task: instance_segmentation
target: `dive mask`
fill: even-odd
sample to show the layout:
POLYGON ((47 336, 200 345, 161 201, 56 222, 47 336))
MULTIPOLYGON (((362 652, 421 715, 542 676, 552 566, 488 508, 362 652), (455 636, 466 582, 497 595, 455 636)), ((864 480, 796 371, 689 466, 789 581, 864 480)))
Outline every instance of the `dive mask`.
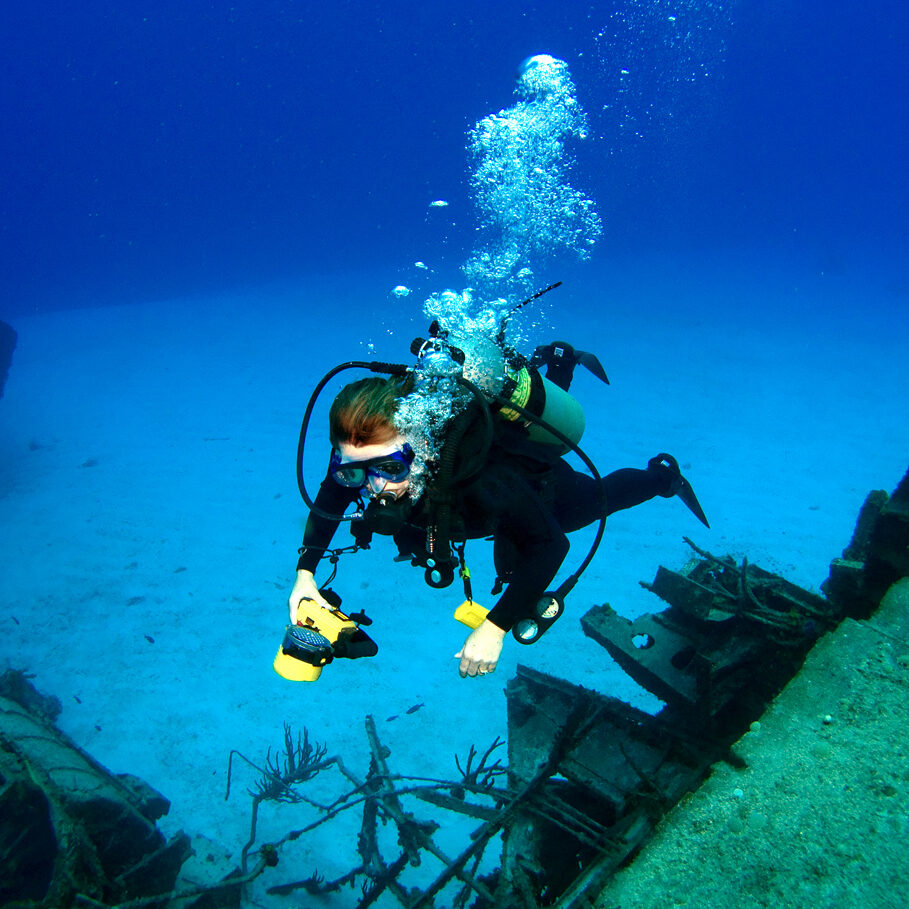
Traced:
POLYGON ((370 477, 379 478, 389 482, 400 483, 409 476, 415 454, 410 445, 405 442, 401 450, 365 460, 342 462, 340 453, 336 450, 332 451, 329 467, 329 473, 336 482, 344 487, 359 489, 366 485, 370 477))

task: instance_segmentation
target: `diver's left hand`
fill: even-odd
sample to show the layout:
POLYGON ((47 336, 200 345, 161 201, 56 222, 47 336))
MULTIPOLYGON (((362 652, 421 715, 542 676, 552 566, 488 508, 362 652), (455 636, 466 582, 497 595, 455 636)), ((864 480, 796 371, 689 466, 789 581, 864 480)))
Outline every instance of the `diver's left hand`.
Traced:
POLYGON ((494 671, 503 646, 504 639, 506 632, 487 619, 469 635, 460 651, 453 656, 460 660, 459 671, 462 678, 488 674, 494 671))

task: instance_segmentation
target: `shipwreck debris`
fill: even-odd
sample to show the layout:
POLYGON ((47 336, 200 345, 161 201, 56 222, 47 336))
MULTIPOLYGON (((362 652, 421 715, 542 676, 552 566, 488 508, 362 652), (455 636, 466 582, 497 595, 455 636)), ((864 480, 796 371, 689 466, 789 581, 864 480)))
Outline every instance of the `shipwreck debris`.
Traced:
POLYGON ((516 785, 541 762, 550 761, 552 777, 539 788, 537 798, 520 805, 504 839, 501 875, 526 894, 522 907, 556 906, 567 909, 596 894, 614 871, 629 860, 662 816, 687 793, 699 786, 717 760, 736 761, 730 747, 798 669, 819 634, 835 626, 840 616, 827 600, 747 562, 712 555, 689 542, 697 555, 680 573, 660 567, 653 583, 644 585, 669 605, 661 612, 626 620, 607 605, 592 608, 580 619, 585 633, 602 645, 630 676, 667 704, 655 717, 626 704, 521 666, 508 687, 509 773, 516 785), (581 714, 587 732, 569 750, 556 746, 559 717, 581 714))
POLYGON ((0 862, 5 871, 0 880, 0 905, 28 902, 40 906, 70 906, 78 896, 104 904, 171 892, 180 869, 190 851, 188 838, 181 832, 167 841, 154 824, 169 809, 169 802, 136 777, 111 774, 52 724, 59 706, 38 694, 21 671, 9 670, 4 675, 0 698, 0 862), (6 696, 19 694, 19 701, 6 696))
POLYGON ((822 590, 843 615, 858 619, 868 618, 877 607, 887 590, 901 578, 909 576, 909 470, 891 495, 882 490, 872 491, 867 497, 860 512, 851 542, 842 555, 831 563, 829 576, 822 586, 822 590))
POLYGON ((513 785, 519 785, 542 764, 550 767, 550 776, 531 798, 517 806, 515 820, 509 825, 503 849, 502 876, 515 887, 536 895, 533 903, 525 896, 523 906, 551 905, 573 884, 582 870, 596 858, 600 874, 608 874, 634 851, 659 817, 685 793, 696 786, 707 772, 712 755, 696 751, 684 739, 628 704, 522 666, 508 685, 509 774, 513 785), (563 716, 575 716, 581 733, 566 745, 560 723, 563 716))
POLYGON ((841 617, 836 607, 823 598, 743 560, 740 564, 730 557, 717 557, 687 541, 697 555, 679 573, 660 566, 652 584, 641 584, 669 604, 659 613, 648 613, 634 620, 625 619, 607 605, 592 608, 581 620, 585 633, 602 645, 632 678, 681 714, 685 723, 716 735, 727 725, 737 728, 736 713, 753 714, 782 688, 799 666, 819 636, 835 626, 841 617))
POLYGON ((688 790, 696 787, 717 760, 737 761, 729 748, 797 672, 816 639, 846 617, 868 618, 892 584, 909 575, 909 471, 891 497, 880 491, 870 494, 860 514, 853 539, 841 559, 834 560, 821 597, 746 562, 716 556, 692 546, 697 555, 679 574, 660 567, 653 583, 644 585, 670 605, 662 611, 629 622, 607 606, 594 607, 581 619, 585 632, 604 646, 628 674, 667 704, 657 716, 644 715, 623 704, 523 668, 509 687, 509 770, 518 776, 551 748, 553 718, 579 708, 598 717, 586 743, 557 762, 558 780, 591 821, 603 826, 599 845, 563 824, 553 837, 552 824, 524 812, 524 826, 512 825, 506 833, 501 874, 531 883, 538 902, 526 899, 526 906, 554 906, 565 909, 587 905, 621 863, 628 861, 662 814, 688 790))
POLYGON ((0 869, 0 905, 7 909, 60 909, 72 906, 99 908, 125 906, 134 909, 239 909, 241 887, 262 870, 261 866, 244 878, 226 862, 197 861, 190 838, 181 831, 168 839, 158 830, 155 822, 169 811, 170 802, 137 776, 111 773, 55 726, 61 708, 58 699, 37 692, 25 671, 10 669, 0 675, 0 869))
MULTIPOLYGON (((269 769, 263 772, 274 780, 274 786, 249 790, 253 805, 250 841, 244 849, 244 858, 256 843, 256 811, 263 798, 278 798, 290 802, 305 802, 321 811, 322 816, 302 828, 290 831, 277 842, 259 845, 254 852, 276 866, 279 850, 346 811, 359 808, 363 814, 357 844, 361 863, 335 880, 325 881, 317 871, 305 878, 268 887, 269 894, 288 894, 301 889, 311 894, 329 894, 360 882, 361 897, 356 906, 366 909, 387 891, 409 909, 434 907, 434 897, 453 882, 460 887, 455 905, 464 906, 470 896, 509 909, 511 902, 492 903, 493 893, 475 873, 485 849, 504 824, 509 813, 495 806, 511 799, 508 790, 496 788, 495 779, 506 771, 497 763, 487 763, 499 744, 496 740, 475 765, 476 749, 472 748, 459 780, 438 780, 392 774, 387 763, 388 751, 379 739, 373 716, 366 716, 365 727, 371 755, 366 779, 360 779, 337 757, 327 757, 320 749, 317 760, 309 764, 311 772, 294 775, 286 770, 281 774, 278 762, 267 763, 269 769), (471 837, 471 844, 454 859, 444 854, 432 837, 440 825, 433 819, 422 820, 404 806, 403 798, 417 798, 439 808, 483 820, 482 826, 471 837), (329 805, 319 805, 296 789, 321 771, 334 767, 352 786, 329 805), (406 868, 421 865, 423 851, 435 857, 444 869, 430 885, 410 889, 397 880, 406 868), (396 826, 399 854, 389 863, 380 847, 379 824, 396 826), (476 803, 467 800, 466 793, 481 797, 476 803)), ((289 753, 294 741, 289 728, 285 726, 285 744, 289 753)))

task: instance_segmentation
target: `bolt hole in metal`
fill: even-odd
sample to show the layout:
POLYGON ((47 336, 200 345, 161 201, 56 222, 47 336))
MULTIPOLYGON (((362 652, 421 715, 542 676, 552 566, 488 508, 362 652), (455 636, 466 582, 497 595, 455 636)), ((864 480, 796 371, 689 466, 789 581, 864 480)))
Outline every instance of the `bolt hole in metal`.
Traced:
POLYGON ((697 650, 692 646, 688 646, 675 653, 671 658, 671 662, 674 668, 681 670, 686 669, 694 658, 697 650))

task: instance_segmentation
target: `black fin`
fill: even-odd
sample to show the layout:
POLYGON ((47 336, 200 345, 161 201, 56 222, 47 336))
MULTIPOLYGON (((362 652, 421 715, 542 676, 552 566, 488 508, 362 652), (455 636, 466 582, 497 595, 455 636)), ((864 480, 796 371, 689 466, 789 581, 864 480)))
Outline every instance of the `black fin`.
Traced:
POLYGON ((610 384, 609 380, 602 365, 596 356, 592 353, 581 351, 576 351, 578 362, 596 377, 606 384, 610 384))
POLYGON ((577 350, 567 342, 555 341, 549 344, 537 347, 530 361, 531 366, 546 365, 546 378, 564 390, 569 390, 575 367, 579 364, 583 366, 597 378, 606 384, 610 384, 604 369, 597 357, 591 353, 577 350))
POLYGON ((677 496, 709 530, 710 525, 691 485, 681 473, 677 459, 670 454, 663 452, 650 459, 648 463, 648 470, 659 470, 668 471, 671 481, 670 485, 665 492, 661 493, 664 497, 677 496))

